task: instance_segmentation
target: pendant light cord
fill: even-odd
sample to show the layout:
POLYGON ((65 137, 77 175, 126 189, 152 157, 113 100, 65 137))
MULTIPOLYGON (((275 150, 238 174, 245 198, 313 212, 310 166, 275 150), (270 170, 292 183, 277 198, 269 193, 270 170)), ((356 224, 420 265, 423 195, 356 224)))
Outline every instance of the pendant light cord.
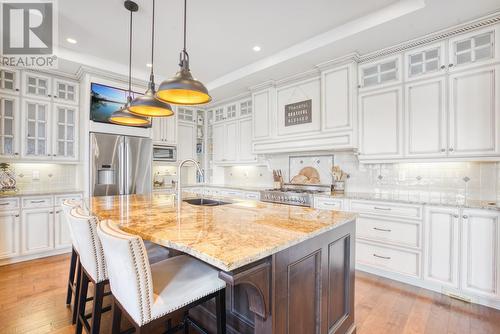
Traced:
POLYGON ((151 76, 153 75, 154 57, 154 51, 155 33, 155 0, 153 0, 152 3, 152 30, 151 57, 151 76))
POLYGON ((189 55, 187 51, 187 45, 186 47, 187 41, 187 0, 184 0, 184 27, 183 25, 184 32, 183 49, 180 55, 180 62, 179 66, 188 70, 189 70, 189 55))
POLYGON ((132 64, 131 66, 132 58, 132 36, 133 32, 132 28, 133 22, 133 13, 134 12, 130 11, 130 24, 129 43, 129 96, 131 96, 131 70, 132 64))
POLYGON ((186 51, 186 37, 187 27, 186 29, 187 23, 187 0, 184 0, 184 47, 183 49, 184 53, 188 53, 186 51))

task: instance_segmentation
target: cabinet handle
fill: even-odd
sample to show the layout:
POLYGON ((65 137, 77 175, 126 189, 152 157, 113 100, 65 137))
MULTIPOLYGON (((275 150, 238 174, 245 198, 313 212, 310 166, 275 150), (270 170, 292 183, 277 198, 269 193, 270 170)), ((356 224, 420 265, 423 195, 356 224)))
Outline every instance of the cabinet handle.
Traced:
POLYGON ((49 214, 53 214, 54 212, 53 211, 49 211, 49 214))
POLYGON ((449 148, 449 151, 452 152, 455 150, 453 148, 449 148))
POLYGON ((393 209, 391 208, 377 207, 375 205, 374 209, 376 210, 380 210, 389 211, 393 209))
POLYGON ((4 202, 6 203, 0 203, 0 205, 5 206, 5 205, 9 205, 9 202, 4 202))
POLYGON ((443 65, 442 64, 441 69, 445 69, 446 67, 447 66, 443 65))
POLYGON ((442 147, 441 152, 445 152, 447 150, 443 148, 442 147))
POLYGON ((62 211, 60 210, 59 210, 54 213, 58 214, 62 211))
POLYGON ((20 154, 17 152, 15 153, 13 154, 17 156, 20 154))
POLYGON ((374 227, 373 229, 379 231, 387 232, 391 232, 391 231, 390 229, 386 229, 374 227))
POLYGON ((19 216, 19 214, 16 214, 15 217, 18 218, 19 216))
POLYGON ((468 219, 468 216, 467 215, 463 215, 462 218, 464 219, 468 219))
POLYGON ((374 253, 373 256, 379 258, 388 260, 392 258, 390 257, 378 255, 374 253))
POLYGON ((451 63, 447 66, 449 67, 453 67, 454 65, 455 64, 451 63))
POLYGON ((30 202, 33 204, 39 203, 43 203, 46 201, 44 200, 31 200, 30 202))

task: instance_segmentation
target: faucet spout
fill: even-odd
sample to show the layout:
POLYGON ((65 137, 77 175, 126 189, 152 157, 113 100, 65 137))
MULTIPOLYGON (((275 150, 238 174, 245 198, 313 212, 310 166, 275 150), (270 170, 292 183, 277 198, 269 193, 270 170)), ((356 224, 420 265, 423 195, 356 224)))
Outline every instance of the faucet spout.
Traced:
POLYGON ((177 168, 177 201, 178 207, 179 209, 182 203, 182 193, 181 178, 182 168, 185 164, 189 162, 194 164, 196 166, 198 173, 200 173, 202 180, 203 185, 205 182, 204 174, 199 164, 196 160, 192 159, 185 159, 180 162, 177 168))

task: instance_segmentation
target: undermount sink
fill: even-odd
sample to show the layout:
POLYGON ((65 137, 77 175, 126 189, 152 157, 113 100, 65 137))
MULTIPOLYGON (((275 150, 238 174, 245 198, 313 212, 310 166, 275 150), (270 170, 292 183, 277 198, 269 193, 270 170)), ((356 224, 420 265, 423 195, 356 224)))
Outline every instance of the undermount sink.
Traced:
POLYGON ((216 200, 207 199, 199 198, 194 198, 196 199, 192 199, 182 200, 192 205, 205 206, 216 206, 230 204, 229 202, 225 202, 216 200))

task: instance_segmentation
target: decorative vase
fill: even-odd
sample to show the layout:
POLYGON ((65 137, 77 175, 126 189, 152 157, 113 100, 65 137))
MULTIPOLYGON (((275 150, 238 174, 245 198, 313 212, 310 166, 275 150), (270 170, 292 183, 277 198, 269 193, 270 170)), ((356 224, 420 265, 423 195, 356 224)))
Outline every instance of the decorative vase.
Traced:
POLYGON ((16 180, 14 171, 10 169, 10 165, 7 163, 0 163, 0 191, 4 192, 7 191, 16 191, 16 180))

